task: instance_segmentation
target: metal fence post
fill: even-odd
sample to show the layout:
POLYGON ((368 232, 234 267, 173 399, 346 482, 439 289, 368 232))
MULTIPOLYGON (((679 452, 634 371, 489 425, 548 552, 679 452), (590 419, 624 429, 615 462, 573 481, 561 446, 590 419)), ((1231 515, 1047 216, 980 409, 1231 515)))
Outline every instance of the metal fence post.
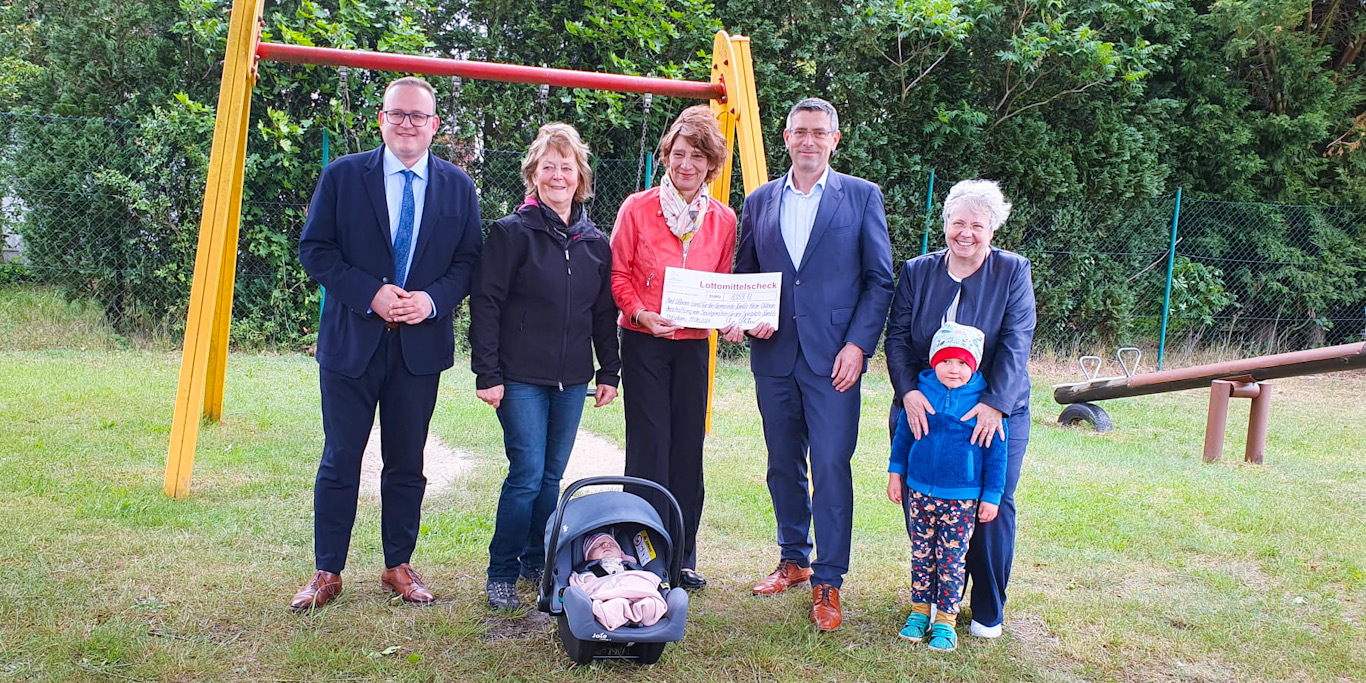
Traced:
POLYGON ((1176 193, 1175 206, 1172 219, 1165 292, 1160 339, 1157 363, 1157 370, 1161 370, 1163 366, 1165 343, 1167 335, 1175 254, 1182 193, 1182 189, 1178 187, 1176 193))
POLYGON ((926 204, 926 208, 925 231, 922 237, 922 255, 928 253, 928 237, 932 228, 933 222, 933 195, 935 180, 935 170, 931 169, 928 186, 926 204))

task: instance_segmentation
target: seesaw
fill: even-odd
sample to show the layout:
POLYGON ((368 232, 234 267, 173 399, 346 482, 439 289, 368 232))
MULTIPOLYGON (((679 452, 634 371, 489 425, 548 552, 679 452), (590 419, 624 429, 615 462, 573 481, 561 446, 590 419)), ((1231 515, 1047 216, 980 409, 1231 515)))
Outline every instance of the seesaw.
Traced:
POLYGON ((1137 348, 1121 348, 1116 354, 1124 375, 1097 378, 1102 360, 1097 356, 1084 356, 1079 360, 1085 381, 1053 385, 1055 402, 1065 406, 1058 420, 1061 425, 1090 424, 1096 431, 1104 432, 1114 428, 1109 415, 1095 401, 1210 387, 1211 391, 1203 456, 1206 462, 1218 461, 1222 454, 1229 398, 1252 398, 1245 458, 1248 463, 1262 464, 1265 449, 1271 392, 1269 380, 1282 378, 1366 368, 1366 341, 1348 344, 1147 373, 1135 374, 1141 354, 1137 348))

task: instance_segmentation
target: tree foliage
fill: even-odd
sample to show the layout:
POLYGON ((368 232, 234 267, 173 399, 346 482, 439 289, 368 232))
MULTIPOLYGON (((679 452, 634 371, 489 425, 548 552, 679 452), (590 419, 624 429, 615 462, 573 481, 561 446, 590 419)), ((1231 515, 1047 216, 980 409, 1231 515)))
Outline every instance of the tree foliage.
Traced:
MULTIPOLYGON (((1261 203, 1366 206, 1366 13, 1358 3, 1327 0, 788 0, 282 0, 268 5, 264 38, 274 41, 701 80, 707 79, 712 35, 718 27, 751 37, 769 166, 775 174, 788 166, 780 135, 785 111, 800 97, 819 94, 839 107, 844 136, 834 164, 883 185, 897 256, 919 253, 929 172, 937 172, 936 198, 949 180, 980 176, 1001 179, 1018 211, 998 240, 1036 260, 1042 320, 1059 339, 1115 339, 1149 333, 1156 261, 1165 247, 1172 193, 1179 186, 1189 201, 1223 200, 1190 219, 1176 297, 1194 328, 1224 319, 1309 321, 1306 340, 1333 338, 1329 317, 1360 308, 1365 282, 1360 214, 1329 210, 1292 215, 1261 203), (1254 260, 1286 265, 1269 270, 1248 265, 1254 260)), ((139 119, 158 139, 139 142, 155 162, 115 165, 71 191, 104 193, 89 205, 116 220, 192 233, 198 210, 194 181, 170 183, 165 167, 194 168, 201 133, 210 122, 226 35, 228 0, 87 1, 12 0, 0 7, 0 106, 33 114, 139 119)), ((323 131, 329 131, 334 155, 376 145, 373 120, 388 73, 263 63, 253 113, 243 247, 290 292, 305 291, 291 254, 299 215, 316 179, 323 131)), ((579 127, 599 158, 637 159, 688 102, 657 98, 649 108, 635 95, 434 78, 443 120, 440 150, 476 171, 512 173, 516 157, 474 156, 469 150, 522 150, 542 121, 567 119, 579 127)), ((42 144, 80 149, 95 132, 75 129, 41 136, 42 144)), ((486 193, 486 210, 498 213, 517 200, 513 190, 486 193)), ((10 169, 22 179, 52 171, 40 160, 10 169)), ((631 188, 598 188, 606 213, 631 188)), ((311 306, 302 293, 285 302, 264 299, 261 306, 311 306)), ((42 241, 36 217, 25 238, 42 241)), ((32 216, 44 199, 23 197, 32 216)), ((306 327, 303 312, 288 325, 306 327)))

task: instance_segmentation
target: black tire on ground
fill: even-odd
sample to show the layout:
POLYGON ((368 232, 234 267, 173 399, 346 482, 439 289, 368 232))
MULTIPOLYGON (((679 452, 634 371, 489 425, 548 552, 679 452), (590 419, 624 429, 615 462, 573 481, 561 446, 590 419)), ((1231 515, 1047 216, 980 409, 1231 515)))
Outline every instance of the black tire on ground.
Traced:
POLYGON ((660 658, 664 650, 667 643, 661 642, 653 643, 645 643, 641 642, 633 646, 629 654, 634 655, 638 664, 651 665, 656 663, 660 658))
POLYGON ((566 615, 562 614, 557 616, 556 629, 567 656, 578 664, 588 664, 592 662, 596 651, 596 643, 580 640, 573 635, 568 623, 566 615))
POLYGON ((1107 412, 1102 408, 1096 405, 1088 403, 1076 403, 1065 407, 1058 419, 1059 424, 1065 426, 1077 426, 1084 423, 1090 424, 1096 432, 1103 433, 1113 430, 1113 424, 1107 412))

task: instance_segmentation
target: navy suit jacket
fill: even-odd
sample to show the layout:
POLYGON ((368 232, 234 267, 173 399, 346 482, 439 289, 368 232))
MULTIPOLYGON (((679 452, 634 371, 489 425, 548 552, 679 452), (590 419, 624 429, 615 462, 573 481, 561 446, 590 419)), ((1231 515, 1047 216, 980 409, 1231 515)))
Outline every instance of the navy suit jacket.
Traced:
MULTIPOLYGON (((316 358, 322 367, 353 379, 362 376, 384 333, 385 320, 368 310, 377 291, 395 278, 389 219, 384 183, 382 146, 372 151, 343 156, 325 167, 312 200, 299 245, 300 261, 308 274, 327 289, 321 318, 316 358)), ((407 369, 415 375, 436 374, 454 365, 453 312, 470 291, 472 273, 480 253, 482 238, 478 201, 472 179, 454 165, 431 154, 424 209, 404 289, 427 292, 435 306, 435 316, 414 325, 403 324, 398 335, 407 369)))
POLYGON ((874 353, 884 328, 892 296, 893 280, 890 244, 881 190, 874 183, 830 170, 807 245, 799 267, 794 268, 780 229, 780 204, 786 176, 767 182, 746 199, 743 209, 735 273, 782 272, 779 327, 767 341, 751 337, 751 369, 756 375, 785 376, 792 374, 799 346, 813 372, 830 375, 835 357, 847 342, 856 344, 868 357, 874 353))

